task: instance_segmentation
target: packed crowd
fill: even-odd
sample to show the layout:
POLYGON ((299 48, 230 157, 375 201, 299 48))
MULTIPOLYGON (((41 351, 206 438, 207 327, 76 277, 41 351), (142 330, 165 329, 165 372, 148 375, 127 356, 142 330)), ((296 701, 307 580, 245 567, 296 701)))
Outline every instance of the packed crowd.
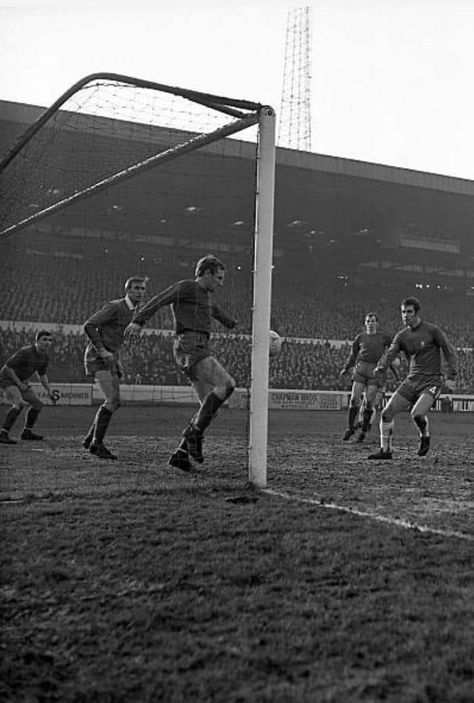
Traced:
MULTIPOLYGON (((309 342, 301 340, 289 339, 284 342, 280 356, 272 359, 270 365, 270 387, 275 388, 320 390, 349 390, 350 378, 343 379, 338 376, 350 353, 350 344, 335 345, 328 342, 309 342)), ((188 382, 176 369, 172 354, 172 337, 169 333, 153 332, 142 335, 138 341, 123 346, 121 357, 124 373, 123 383, 131 384, 172 385, 184 385, 188 382)), ((52 382, 86 382, 83 366, 83 356, 86 343, 85 335, 77 332, 54 331, 50 353, 51 363, 47 373, 52 382)), ((213 345, 217 356, 231 372, 240 387, 248 387, 250 382, 250 340, 247 336, 232 334, 220 334, 214 336, 213 345)), ((7 329, 0 329, 1 357, 2 364, 19 347, 32 343, 34 332, 30 329, 7 329)), ((459 391, 470 394, 474 393, 474 350, 458 350, 459 368, 457 387, 459 391)), ((387 390, 393 390, 396 384, 390 376, 387 390)))
MULTIPOLYGON (((349 343, 362 330, 365 314, 372 310, 377 313, 385 331, 394 334, 400 327, 399 303, 403 297, 414 295, 421 300, 423 318, 438 324, 460 353, 459 387, 466 392, 474 392, 474 375, 471 351, 474 347, 473 306, 474 298, 462 290, 441 290, 440 286, 422 288, 391 278, 376 278, 376 272, 357 282, 345 279, 298 281, 282 267, 274 273, 271 326, 286 339, 283 355, 271 362, 270 383, 275 388, 341 389, 349 383, 340 380, 339 373, 349 352, 349 343)), ((12 241, 4 251, 6 255, 2 268, 4 294, 0 300, 0 319, 6 329, 12 321, 41 322, 46 326, 62 324, 79 325, 105 302, 123 295, 123 283, 130 274, 148 275, 147 298, 180 278, 193 277, 192 264, 183 259, 155 258, 160 252, 137 257, 137 248, 125 243, 114 250, 114 243, 106 245, 102 242, 71 240, 67 251, 49 235, 48 242, 38 241, 38 247, 34 250, 12 241)), ((251 274, 242 267, 230 263, 225 285, 215 301, 238 321, 238 335, 215 335, 216 353, 233 373, 240 387, 249 385, 251 315, 252 305, 251 274)), ((170 332, 173 328, 172 310, 168 307, 158 311, 147 325, 153 333, 143 335, 139 343, 124 346, 122 354, 126 383, 177 384, 186 382, 177 372, 172 356, 170 332)), ((84 381, 82 358, 86 339, 81 333, 55 333, 50 372, 52 380, 84 381)), ((4 329, 0 334, 3 360, 16 348, 31 341, 32 332, 4 329)), ((223 329, 216 324, 216 332, 223 329)))
MULTIPOLYGON (((399 301, 408 295, 414 295, 420 299, 424 318, 439 324, 455 347, 474 348, 474 329, 472 325, 473 298, 460 291, 446 291, 435 288, 421 290, 401 282, 368 280, 360 285, 335 282, 330 285, 312 281, 296 286, 294 278, 276 275, 273 282, 272 327, 285 337, 325 340, 352 340, 360 330, 367 310, 375 310, 387 331, 394 333, 400 326, 399 301)), ((80 324, 105 301, 122 296, 123 281, 132 273, 147 275, 146 266, 157 272, 150 276, 148 287, 150 296, 177 279, 177 267, 158 266, 147 262, 132 266, 126 252, 113 257, 103 251, 100 260, 91 266, 91 260, 71 253, 70 258, 41 255, 37 252, 25 255, 18 264, 18 252, 12 251, 2 269, 4 294, 0 302, 0 320, 55 323, 80 324), (103 275, 104 265, 108 276, 103 275)), ((239 321, 239 333, 249 334, 251 330, 251 283, 249 275, 236 270, 231 271, 219 296, 222 306, 239 321)), ((173 329, 173 323, 170 308, 164 308, 153 317, 152 324, 155 329, 173 329)), ((182 267, 178 273, 178 278, 192 277, 192 269, 182 267)))

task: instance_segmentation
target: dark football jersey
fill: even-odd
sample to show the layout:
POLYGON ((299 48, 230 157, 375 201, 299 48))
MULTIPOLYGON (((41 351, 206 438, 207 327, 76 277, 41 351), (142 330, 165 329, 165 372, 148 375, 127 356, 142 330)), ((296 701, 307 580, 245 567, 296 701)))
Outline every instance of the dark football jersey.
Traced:
POLYGON ((47 353, 43 351, 38 351, 35 344, 31 344, 23 347, 13 354, 7 361, 0 371, 0 380, 6 380, 10 378, 5 368, 6 365, 13 370, 21 381, 26 381, 36 372, 40 375, 45 375, 49 361, 49 357, 47 353))
POLYGON ((131 322, 134 311, 128 306, 125 298, 107 302, 102 309, 95 313, 84 323, 83 328, 90 341, 87 350, 92 351, 92 349, 99 350, 104 348, 112 352, 117 351, 123 343, 124 339, 124 332, 127 325, 131 322))
POLYGON ((160 308, 171 304, 175 320, 175 328, 177 335, 187 330, 202 332, 209 335, 212 328, 212 318, 216 319, 228 328, 234 328, 236 321, 228 315, 212 302, 212 297, 210 291, 205 290, 200 284, 190 279, 176 282, 154 297, 133 316, 133 322, 142 325, 160 308))
POLYGON ((442 371, 441 358, 441 351, 443 351, 447 366, 448 378, 454 379, 457 372, 457 358, 455 350, 446 339, 442 331, 435 325, 428 322, 422 322, 414 329, 407 327, 397 333, 382 362, 385 367, 395 358, 400 351, 404 352, 409 362, 409 368, 408 379, 418 376, 423 376, 436 378, 441 376, 442 371))
POLYGON ((390 345, 392 339, 389 334, 382 332, 377 332, 373 334, 369 334, 365 331, 356 336, 352 345, 351 353, 344 368, 345 373, 359 361, 369 363, 375 366, 386 350, 390 345))

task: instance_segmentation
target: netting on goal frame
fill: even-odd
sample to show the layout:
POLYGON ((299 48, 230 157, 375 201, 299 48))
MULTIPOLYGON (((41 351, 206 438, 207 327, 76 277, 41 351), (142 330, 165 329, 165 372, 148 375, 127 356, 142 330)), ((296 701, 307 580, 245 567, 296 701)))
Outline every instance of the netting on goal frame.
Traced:
MULTIPOLYGON (((75 333, 86 318, 106 302, 122 295, 124 279, 136 273, 148 277, 149 297, 176 280, 193 277, 195 261, 210 252, 220 257, 229 269, 221 307, 229 309, 241 323, 234 343, 244 345, 249 358, 247 377, 240 385, 248 387, 249 411, 248 463, 250 483, 264 487, 266 477, 268 382, 268 332, 270 325, 275 145, 275 114, 270 106, 211 95, 111 73, 96 73, 77 82, 49 108, 10 146, 0 161, 0 245, 6 293, 0 311, 0 320, 52 325, 75 333)), ((167 353, 160 343, 171 335, 172 323, 169 309, 162 310, 153 319, 151 347, 163 362, 167 353)), ((225 351, 224 335, 216 335, 216 356, 225 351)))

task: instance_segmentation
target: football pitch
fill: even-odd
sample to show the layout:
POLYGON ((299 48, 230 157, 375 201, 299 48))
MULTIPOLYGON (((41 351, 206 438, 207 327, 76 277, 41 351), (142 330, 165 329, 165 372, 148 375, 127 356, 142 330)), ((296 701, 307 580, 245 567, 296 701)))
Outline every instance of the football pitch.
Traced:
POLYGON ((120 456, 118 462, 99 461, 79 446, 95 408, 45 408, 37 428, 47 436, 42 443, 24 442, 1 450, 2 569, 2 652, 0 698, 10 703, 45 701, 115 703, 167 701, 302 703, 369 701, 440 703, 472 701, 474 670, 473 586, 474 422, 472 414, 431 414, 432 450, 424 459, 416 456, 417 438, 407 416, 397 418, 393 462, 371 462, 365 457, 378 446, 375 427, 363 445, 341 441, 345 426, 345 413, 276 411, 270 414, 267 490, 247 487, 247 419, 241 411, 223 410, 207 434, 204 446, 206 461, 200 471, 188 476, 166 465, 190 413, 191 407, 122 407, 112 420, 107 445, 120 456))

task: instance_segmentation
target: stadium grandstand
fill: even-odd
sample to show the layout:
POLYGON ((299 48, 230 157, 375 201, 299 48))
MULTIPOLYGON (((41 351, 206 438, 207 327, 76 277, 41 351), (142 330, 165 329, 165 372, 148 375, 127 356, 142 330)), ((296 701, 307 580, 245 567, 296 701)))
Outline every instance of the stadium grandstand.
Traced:
MULTIPOLYGON (((285 354, 271 364, 270 385, 275 388, 341 389, 338 373, 348 354, 348 344, 361 329, 366 311, 375 310, 389 333, 399 328, 400 299, 413 294, 421 300, 424 318, 439 324, 460 351, 460 389, 474 394, 473 330, 474 276, 474 183, 467 180, 286 149, 277 149, 272 306, 272 325, 285 339, 285 354)), ((246 175, 253 167, 255 146, 249 142, 237 142, 222 155, 209 148, 188 164, 185 172, 174 164, 146 172, 63 209, 7 237, 0 243, 3 286, 0 314, 3 358, 27 339, 29 329, 39 325, 57 329, 51 377, 59 381, 83 381, 81 361, 84 345, 79 325, 106 300, 120 296, 124 280, 132 273, 148 276, 150 295, 179 278, 192 277, 195 260, 210 251, 222 257, 229 269, 228 282, 221 296, 222 304, 240 321, 239 334, 230 345, 226 336, 216 338, 222 357, 241 385, 248 385, 252 255, 250 243, 254 202, 249 196, 246 175)), ((155 316, 139 349, 128 350, 126 383, 179 384, 170 352, 171 315, 167 308, 155 316)), ((40 107, 0 101, 0 159, 44 110, 40 107)), ((138 155, 149 154, 150 142, 171 130, 157 127, 141 136, 125 121, 116 124, 117 142, 131 142, 138 155)), ((66 134, 68 148, 88 163, 95 158, 87 129, 66 134)), ((23 207, 34 211, 36 204, 33 194, 23 207)))
MULTIPOLYGON (((0 365, 44 329, 52 331, 47 376, 0 394, 3 407, 0 500, 3 512, 1 701, 83 702, 266 703, 440 703, 472 701, 472 587, 474 414, 474 181, 273 147, 274 111, 252 103, 252 126, 222 136, 223 129, 246 121, 232 104, 186 103, 113 81, 111 100, 105 83, 86 85, 84 98, 101 99, 98 111, 56 109, 0 101, 0 267, 4 292, 0 299, 0 365), (214 354, 232 377, 219 373, 231 395, 217 397, 214 385, 197 414, 197 395, 173 359, 174 321, 168 306, 148 319, 139 338, 124 341, 119 350, 121 365, 86 377, 82 363, 87 339, 81 326, 108 301, 123 297, 125 280, 136 275, 146 278, 145 300, 178 280, 193 278, 197 260, 209 253, 220 257, 228 269, 206 277, 218 305, 239 324, 212 329, 214 354), (410 295, 421 299, 423 318, 438 325, 458 349, 457 387, 444 386, 429 418, 431 449, 426 456, 428 421, 404 411, 391 428, 379 411, 397 383, 391 375, 369 430, 348 441, 348 424, 368 420, 367 394, 359 408, 350 403, 352 378, 341 373, 368 312, 376 312, 387 333, 400 328, 400 302, 410 295), (367 461, 388 431, 394 447, 382 461, 367 461), (268 324, 284 338, 280 354, 269 355, 268 324), (202 432, 189 427, 200 415, 207 423, 202 457, 202 432), (32 412, 22 408, 18 394, 29 402, 38 395, 32 412)), ((198 298, 188 296, 184 328, 197 327, 189 313, 198 298)), ((128 317, 124 303, 115 319, 120 334, 128 317)))

